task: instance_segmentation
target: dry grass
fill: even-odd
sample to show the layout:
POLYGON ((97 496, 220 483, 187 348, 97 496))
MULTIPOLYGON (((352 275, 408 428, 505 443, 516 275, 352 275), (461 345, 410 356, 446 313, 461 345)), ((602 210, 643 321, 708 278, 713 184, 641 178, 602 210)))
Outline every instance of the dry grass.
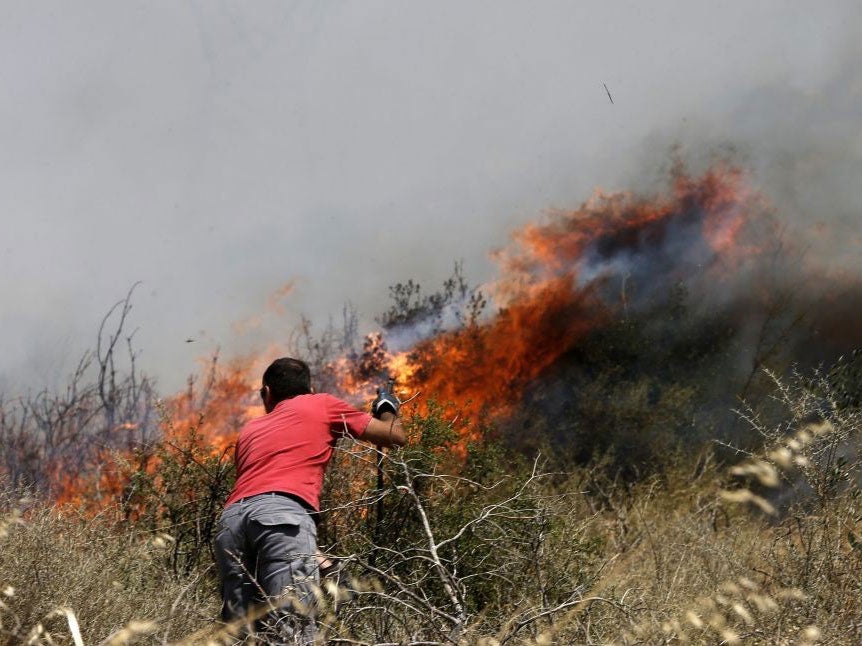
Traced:
MULTIPOLYGON (((812 420, 802 394, 787 390, 783 395, 792 407, 802 402, 778 428, 765 428, 752 418, 754 429, 765 437, 763 449, 730 468, 716 466, 706 456, 694 464, 685 459, 663 475, 630 487, 583 471, 548 486, 538 519, 548 518, 547 530, 515 536, 495 534, 493 548, 513 565, 488 575, 488 581, 470 580, 467 585, 486 585, 494 606, 467 612, 468 620, 454 642, 399 609, 390 582, 365 579, 354 600, 345 604, 337 616, 331 612, 331 595, 324 597, 323 634, 334 643, 591 644, 741 643, 752 644, 854 644, 862 642, 862 514, 856 453, 860 413, 834 409, 827 420, 812 420), (386 623, 368 619, 386 614, 386 623)), ((6 641, 40 643, 233 643, 238 638, 215 621, 219 603, 211 569, 197 568, 190 577, 175 576, 168 566, 169 537, 140 534, 117 523, 107 513, 94 519, 7 497, 2 500, 0 538, 0 618, 6 641)), ((421 585, 406 591, 437 604, 421 585)))
MULTIPOLYGON (((564 561, 565 537, 601 540, 604 559, 592 590, 584 590, 571 606, 531 621, 515 632, 511 625, 527 616, 518 609, 538 590, 513 590, 509 622, 474 620, 461 643, 592 643, 596 644, 677 643, 810 643, 853 644, 862 638, 861 550, 849 537, 860 534, 857 494, 850 490, 834 498, 825 516, 792 514, 777 521, 738 505, 727 506, 716 494, 726 481, 710 467, 693 477, 643 484, 628 492, 628 504, 585 518, 572 514, 569 525, 552 546, 564 561)), ((33 643, 75 643, 70 614, 79 623, 82 643, 232 642, 236 639, 212 621, 218 612, 216 591, 206 572, 178 582, 165 565, 164 552, 170 541, 119 531, 107 518, 85 519, 36 506, 19 517, 6 513, 0 555, 0 583, 4 597, 0 615, 9 642, 33 638, 33 643)), ((330 615, 330 638, 339 635, 338 622, 330 615)), ((341 638, 361 639, 341 632, 341 638)))
POLYGON ((75 643, 73 625, 78 625, 83 644, 126 643, 130 631, 159 642, 173 641, 210 622, 217 612, 216 592, 204 573, 183 581, 177 580, 165 565, 164 550, 170 546, 165 540, 149 535, 138 535, 114 523, 107 513, 95 518, 84 518, 70 511, 64 513, 53 508, 7 496, 3 501, 5 531, 0 534, 0 584, 4 595, 0 611, 1 631, 8 643, 31 640, 35 643, 75 643))

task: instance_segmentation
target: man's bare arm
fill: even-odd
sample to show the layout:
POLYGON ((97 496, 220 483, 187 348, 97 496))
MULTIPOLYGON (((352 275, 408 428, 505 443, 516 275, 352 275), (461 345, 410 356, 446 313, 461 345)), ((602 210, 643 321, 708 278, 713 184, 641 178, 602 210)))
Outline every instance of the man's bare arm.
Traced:
POLYGON ((381 414, 381 419, 372 418, 361 438, 374 444, 380 447, 399 446, 403 446, 406 442, 406 437, 400 419, 390 412, 386 412, 381 414))

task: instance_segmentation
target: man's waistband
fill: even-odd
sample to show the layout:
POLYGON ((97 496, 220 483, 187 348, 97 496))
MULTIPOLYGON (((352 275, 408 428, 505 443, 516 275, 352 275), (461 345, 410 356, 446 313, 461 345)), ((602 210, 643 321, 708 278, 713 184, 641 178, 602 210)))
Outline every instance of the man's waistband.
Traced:
POLYGON ((273 496, 284 497, 292 500, 300 505, 311 515, 316 518, 318 513, 309 503, 299 496, 288 492, 272 491, 274 492, 266 492, 238 499, 234 502, 240 503, 247 502, 254 499, 267 496, 273 496))

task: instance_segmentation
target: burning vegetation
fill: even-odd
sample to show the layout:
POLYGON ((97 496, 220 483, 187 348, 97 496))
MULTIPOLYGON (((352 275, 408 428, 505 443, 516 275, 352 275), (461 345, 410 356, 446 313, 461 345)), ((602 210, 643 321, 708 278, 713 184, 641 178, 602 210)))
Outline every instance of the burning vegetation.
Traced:
MULTIPOLYGON (((206 579, 209 540, 231 480, 231 447, 243 422, 262 413, 257 391, 263 366, 277 353, 308 360, 318 387, 365 406, 381 380, 392 375, 405 406, 411 446, 384 457, 357 446, 342 447, 323 493, 328 510, 319 528, 320 542, 331 554, 346 555, 356 577, 351 594, 389 609, 389 619, 380 619, 334 594, 326 620, 331 635, 361 636, 360 641, 489 639, 488 644, 522 640, 619 641, 737 638, 786 630, 803 640, 816 641, 825 622, 835 620, 842 640, 860 615, 854 604, 810 602, 804 574, 814 564, 823 587, 833 581, 826 571, 838 553, 858 562, 858 521, 844 496, 854 491, 861 359, 850 351, 862 344, 862 290, 851 272, 836 274, 806 254, 744 170, 719 161, 698 175, 676 163, 666 192, 652 196, 598 192, 576 209, 552 211, 513 234, 511 245, 495 253, 500 275, 487 285, 472 286, 459 266, 439 290, 426 294, 413 279, 391 286, 392 306, 377 319, 379 330, 360 338, 355 313, 317 334, 307 322, 282 346, 263 357, 212 363, 180 393, 160 399, 152 382, 139 373, 131 337, 123 331, 134 291, 110 311, 101 325, 97 350, 83 358, 65 393, 44 392, 0 403, 0 462, 10 491, 28 490, 67 510, 71 504, 91 518, 114 514, 124 537, 146 535, 163 554, 167 577, 206 579), (805 555, 771 526, 729 504, 756 500, 768 513, 794 515, 818 505, 821 520, 797 520, 829 553, 805 555), (676 543, 712 569, 708 578, 662 547, 676 543), (787 574, 760 549, 767 535, 791 564, 787 574), (838 539, 824 509, 832 505, 851 540, 838 539), (771 473, 770 482, 740 486, 734 476, 771 473), (740 449, 764 456, 727 470, 740 449), (692 548, 706 534, 713 543, 692 548), (741 557, 738 537, 750 547, 741 557)), ((183 634, 207 624, 176 620, 179 598, 167 614, 183 634)), ((31 516, 44 526, 52 513, 41 508, 31 516)), ((17 610, 18 623, 39 619, 17 610)))
MULTIPOLYGON (((808 369, 830 362, 862 343, 859 285, 854 276, 832 275, 804 256, 743 169, 722 161, 694 176, 679 161, 673 166, 668 193, 654 196, 598 192, 576 209, 552 211, 513 234, 511 245, 495 253, 501 275, 488 285, 471 286, 459 266, 438 292, 425 294, 413 280, 391 286, 392 306, 378 318, 381 330, 358 339, 355 313, 346 314, 343 330, 330 327, 317 337, 307 322, 276 352, 304 357, 311 363, 318 387, 364 405, 380 381, 391 375, 414 413, 426 415, 430 405, 447 407, 459 435, 449 447, 464 456, 469 446, 490 434, 526 451, 551 444, 558 453, 580 462, 613 450, 620 467, 634 474, 673 448, 698 446, 713 437, 745 443, 744 430, 732 411, 743 401, 752 406, 768 406, 769 385, 763 369, 784 373, 793 366, 808 369)), ((44 393, 4 404, 2 422, 6 471, 13 485, 35 486, 61 502, 109 501, 124 490, 128 468, 156 468, 140 451, 159 435, 169 443, 191 428, 219 453, 227 452, 244 420, 263 413, 256 392, 264 359, 236 359, 222 367, 216 360, 182 392, 158 401, 151 381, 137 373, 131 339, 122 335, 134 288, 101 322, 98 352, 84 356, 65 394, 44 393), (118 378, 121 348, 126 350, 127 377, 118 378), (96 382, 83 383, 95 367, 96 382)))
POLYGON ((592 333, 670 296, 673 288, 700 288, 705 281, 712 281, 716 290, 728 289, 727 266, 739 269, 756 249, 752 240, 739 241, 743 228, 769 215, 739 169, 719 164, 699 178, 689 177, 681 167, 675 171, 670 197, 645 199, 625 194, 598 194, 575 211, 559 211, 549 214, 545 223, 529 225, 515 234, 512 246, 497 253, 503 275, 486 289, 497 308, 492 314, 484 313, 486 302, 480 291, 468 290, 456 272, 457 297, 452 287, 426 305, 390 314, 383 322, 387 333, 379 344, 385 346, 388 335, 403 339, 407 327, 415 334, 427 317, 438 316, 448 308, 457 309, 454 329, 426 328, 432 332, 398 353, 379 353, 379 373, 391 372, 406 393, 424 392, 440 401, 455 403, 455 408, 475 420, 499 419, 508 415, 521 400, 525 389, 592 333))

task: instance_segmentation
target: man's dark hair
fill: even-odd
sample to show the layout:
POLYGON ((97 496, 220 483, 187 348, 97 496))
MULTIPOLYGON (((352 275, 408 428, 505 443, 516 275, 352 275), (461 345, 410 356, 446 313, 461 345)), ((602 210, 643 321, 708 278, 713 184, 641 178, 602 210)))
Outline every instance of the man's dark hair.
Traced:
POLYGON ((299 395, 311 393, 310 372, 309 366, 301 360, 286 357, 275 360, 266 370, 263 375, 263 385, 268 386, 274 403, 299 395))

